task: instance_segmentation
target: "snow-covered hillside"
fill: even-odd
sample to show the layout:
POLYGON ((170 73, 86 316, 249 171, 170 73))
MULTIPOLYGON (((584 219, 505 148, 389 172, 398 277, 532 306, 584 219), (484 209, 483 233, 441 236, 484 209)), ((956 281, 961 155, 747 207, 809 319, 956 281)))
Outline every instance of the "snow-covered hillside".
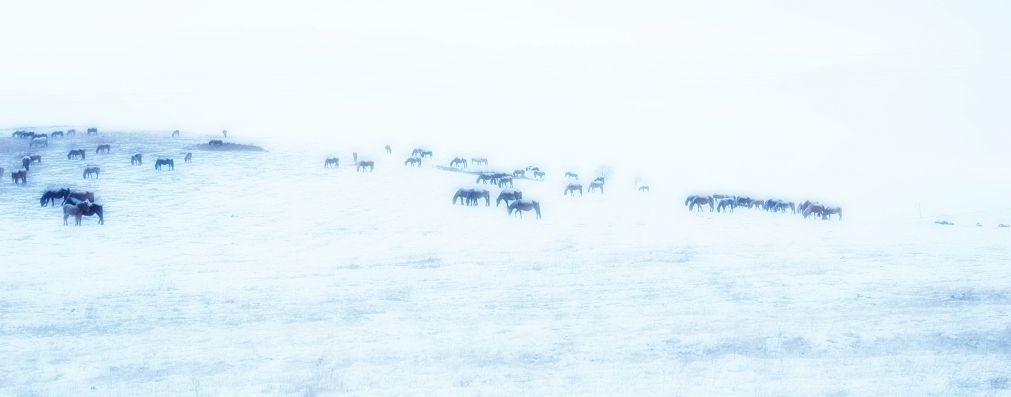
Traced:
MULTIPOLYGON (((409 395, 743 395, 752 396, 1005 395, 1011 387, 1011 290, 1009 232, 989 221, 982 228, 954 219, 956 226, 933 225, 933 219, 902 221, 807 221, 798 216, 743 209, 731 214, 689 212, 683 205, 685 187, 653 186, 650 194, 633 191, 631 181, 612 181, 603 195, 563 196, 563 169, 549 169, 545 181, 516 180, 516 189, 541 203, 544 219, 509 217, 503 207, 451 205, 454 191, 475 184, 473 175, 437 170, 453 157, 438 153, 421 168, 403 167, 412 147, 395 147, 389 156, 381 147, 328 148, 264 143, 267 152, 184 150, 218 137, 107 132, 89 137, 79 128, 78 136, 52 139, 48 148, 28 149, 28 141, 0 136, 3 176, 0 193, 0 395, 24 396, 409 395), (38 205, 42 191, 53 186, 89 190, 105 208, 105 225, 86 217, 83 226, 63 226, 61 209, 38 205), (44 164, 31 168, 26 186, 11 184, 9 172, 26 153, 42 153, 44 164), (375 173, 355 172, 350 152, 376 162, 375 173), (154 171, 154 159, 174 157, 175 171, 154 171), (102 167, 99 180, 81 179, 85 163, 102 167), (72 147, 89 151, 84 162, 65 159, 72 147), (324 169, 325 156, 339 153, 341 169, 324 169), (143 166, 129 165, 133 153, 144 154, 143 166), (94 155, 96 145, 108 143, 112 153, 94 155), (181 161, 187 151, 193 152, 193 163, 181 161)), ((489 158, 492 169, 497 169, 509 159, 489 158)))

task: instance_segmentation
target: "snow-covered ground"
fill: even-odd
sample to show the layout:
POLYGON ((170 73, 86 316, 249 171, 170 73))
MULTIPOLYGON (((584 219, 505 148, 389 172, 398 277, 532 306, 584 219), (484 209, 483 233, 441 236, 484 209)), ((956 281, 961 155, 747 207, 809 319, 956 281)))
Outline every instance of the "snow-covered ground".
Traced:
POLYGON ((682 195, 693 187, 652 186, 652 193, 637 193, 624 181, 608 183, 606 195, 562 196, 564 169, 549 169, 545 182, 518 180, 515 188, 542 203, 543 219, 508 217, 503 207, 467 207, 449 204, 457 187, 473 186, 474 176, 434 169, 453 158, 439 153, 419 169, 402 166, 411 147, 340 149, 341 169, 322 168, 329 148, 263 144, 270 152, 221 152, 194 150, 193 164, 183 164, 184 146, 205 142, 213 136, 170 138, 168 134, 109 133, 87 138, 80 127, 76 138, 53 139, 49 148, 29 151, 44 155, 43 164, 30 170, 27 187, 11 185, 9 171, 28 150, 26 141, 0 136, 1 166, 7 169, 0 191, 0 395, 33 396, 281 395, 286 396, 371 395, 731 395, 754 396, 1008 395, 1011 388, 1011 292, 1009 232, 994 225, 1008 213, 990 214, 983 227, 971 227, 978 219, 950 219, 956 226, 933 225, 934 219, 818 221, 750 209, 730 214, 688 212, 682 195), (38 206, 43 189, 63 186, 93 191, 105 209, 105 226, 88 217, 81 227, 63 226, 61 209, 38 206), (356 173, 349 157, 353 149, 376 163, 375 173, 356 173), (156 172, 152 166, 157 156, 174 157, 176 170, 156 172), (103 168, 98 180, 80 179, 85 163, 103 168), (78 146, 89 151, 86 161, 66 160, 66 152, 78 146), (100 142, 113 145, 110 155, 93 154, 100 142), (144 166, 130 166, 132 153, 144 153, 144 166))

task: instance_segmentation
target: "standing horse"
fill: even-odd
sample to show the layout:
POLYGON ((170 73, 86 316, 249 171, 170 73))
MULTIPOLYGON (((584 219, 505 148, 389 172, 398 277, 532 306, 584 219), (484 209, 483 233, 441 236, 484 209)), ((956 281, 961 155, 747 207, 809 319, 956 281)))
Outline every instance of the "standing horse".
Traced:
POLYGON ((694 210, 695 206, 698 206, 698 210, 702 212, 702 206, 708 204, 710 208, 710 212, 714 212, 714 199, 710 196, 705 196, 693 195, 688 197, 686 201, 686 205, 688 205, 690 211, 694 210))
POLYGON ((24 156, 22 159, 22 165, 25 170, 30 170, 30 166, 32 162, 30 156, 24 156))
POLYGON ((12 176, 13 183, 16 185, 19 179, 21 181, 23 185, 26 184, 26 180, 27 172, 26 170, 19 170, 21 171, 12 172, 11 176, 12 176))
POLYGON ((356 152, 353 152, 353 161, 354 163, 358 163, 358 156, 356 152))
POLYGON ((470 160, 472 164, 477 165, 482 165, 487 166, 489 161, 485 158, 473 158, 470 160))
POLYGON ((599 189, 602 194, 604 193, 604 186, 603 182, 594 180, 596 181, 591 182, 587 190, 589 194, 590 193, 594 192, 594 191, 599 189))
POLYGON ((41 155, 30 155, 31 164, 33 164, 33 165, 37 163, 40 164, 42 163, 42 159, 41 155))
POLYGON ((583 189, 581 184, 577 183, 569 183, 563 193, 563 195, 570 195, 574 196, 574 192, 578 191, 582 197, 583 193, 583 189))
POLYGON ((834 206, 832 207, 825 207, 822 213, 822 220, 826 220, 830 219, 830 215, 838 215, 838 218, 841 222, 842 218, 842 211, 841 207, 834 206))
POLYGON ((507 210, 509 215, 513 215, 514 211, 519 214, 522 220, 522 212, 534 210, 536 214, 536 219, 541 219, 541 214, 540 209, 539 202, 534 200, 524 200, 520 199, 515 201, 507 206, 507 210))
POLYGON ((539 171, 534 171, 533 174, 534 178, 539 180, 543 180, 545 175, 545 172, 539 171))
POLYGON ((525 176, 525 170, 515 169, 512 175, 515 178, 524 178, 525 176))
POLYGON ((511 189, 504 189, 499 195, 496 200, 496 206, 498 207, 502 201, 506 201, 507 207, 510 203, 510 201, 522 199, 522 192, 511 189))
POLYGON ((361 161, 363 162, 359 162, 356 171, 361 171, 365 169, 367 167, 370 173, 374 170, 374 162, 372 161, 361 161))
POLYGON ((88 209, 80 215, 87 216, 92 216, 97 215, 99 219, 98 225, 104 225, 103 209, 102 205, 98 204, 90 204, 88 209))
POLYGON ((454 167, 461 166, 461 168, 466 168, 468 167, 467 160, 463 158, 457 157, 450 162, 450 167, 454 167))
POLYGON ((140 154, 136 154, 131 157, 131 165, 142 165, 142 155, 140 154))
POLYGON ((649 192, 650 189, 648 185, 643 185, 638 188, 639 191, 645 192, 649 192))
POLYGON ((44 207, 51 203, 55 208, 56 204, 55 204, 57 197, 65 201, 70 193, 70 191, 67 187, 59 190, 49 190, 43 193, 42 197, 40 199, 40 205, 44 207))
POLYGON ((386 144, 385 149, 387 153, 387 154, 391 154, 392 152, 391 146, 386 144))
POLYGON ((414 157, 412 157, 405 160, 404 164, 405 166, 412 165, 419 167, 422 165, 422 160, 418 158, 414 157))
POLYGON ((158 158, 155 163, 155 169, 160 171, 163 165, 167 165, 169 168, 169 170, 174 170, 174 162, 172 159, 162 158, 158 158))
POLYGON ((68 225, 68 219, 71 215, 75 217, 75 226, 80 226, 82 218, 83 213, 89 210, 90 205, 88 201, 84 201, 77 204, 66 204, 63 206, 64 210, 64 225, 68 225))
POLYGON ((571 178, 576 180, 580 179, 578 177, 578 174, 571 172, 566 172, 565 175, 566 178, 571 178))
POLYGON ((101 152, 108 153, 110 152, 111 148, 111 146, 107 144, 102 144, 104 145, 98 145, 95 152, 97 154, 101 152))
POLYGON ((339 168, 339 159, 335 157, 330 157, 325 160, 324 164, 324 168, 328 168, 331 166, 334 168, 339 168))
POLYGON ((192 153, 190 152, 186 153, 186 154, 184 158, 184 162, 187 163, 191 163, 192 161, 192 153))
POLYGON ((179 137, 180 135, 180 131, 178 130, 174 130, 171 135, 173 137, 179 137))
POLYGON ((29 147, 43 146, 48 147, 48 141, 47 137, 43 136, 36 136, 31 139, 29 147))
POLYGON ((94 166, 92 167, 87 167, 84 169, 82 179, 87 179, 92 176, 96 179, 98 178, 100 172, 100 168, 98 166, 94 166))
POLYGON ((98 129, 93 127, 92 128, 88 128, 86 132, 88 136, 89 135, 98 135, 98 129))

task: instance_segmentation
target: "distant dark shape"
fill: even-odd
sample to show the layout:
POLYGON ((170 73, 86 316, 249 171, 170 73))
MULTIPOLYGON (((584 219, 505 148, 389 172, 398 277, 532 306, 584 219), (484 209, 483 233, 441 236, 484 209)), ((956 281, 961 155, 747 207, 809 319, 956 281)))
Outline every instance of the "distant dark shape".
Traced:
POLYGON ((977 222, 975 226, 980 227, 984 226, 980 223, 978 222, 977 222))
POLYGON ((712 195, 713 199, 717 200, 721 200, 727 198, 731 198, 732 196, 724 194, 717 193, 712 195))
POLYGON ((19 179, 23 185, 26 184, 26 180, 27 172, 26 170, 19 170, 21 171, 16 171, 11 174, 13 182, 15 185, 18 183, 19 179))
POLYGON ((788 208, 792 214, 796 214, 797 212, 795 207, 795 203, 788 201, 780 200, 776 200, 772 209, 773 212, 781 212, 785 213, 788 208))
POLYGON ((66 205, 73 200, 82 201, 87 201, 91 203, 95 201, 95 197, 93 192, 73 190, 71 190, 66 196, 61 204, 62 205, 66 205))
POLYGON ((576 180, 580 179, 578 177, 578 174, 571 172, 566 172, 565 175, 566 178, 571 178, 576 180))
POLYGON ((466 201, 469 195, 469 192, 474 189, 467 189, 461 188, 454 194, 452 202, 455 205, 458 199, 462 205, 467 205, 466 201))
POLYGON ((413 148, 411 155, 414 156, 420 156, 424 151, 424 149, 419 148, 415 148, 414 150, 413 148))
POLYGON ((96 154, 101 153, 109 153, 111 149, 111 146, 107 144, 102 144, 104 145, 98 145, 95 152, 96 154))
POLYGON ((80 226, 82 218, 83 213, 89 211, 90 204, 88 201, 84 201, 77 204, 66 204, 63 206, 64 210, 64 225, 68 225, 68 219, 71 215, 75 217, 75 226, 80 226))
POLYGON ((187 152, 184 158, 184 163, 191 163, 192 161, 192 157, 193 157, 191 152, 187 152))
POLYGON ((76 134, 76 130, 74 129, 69 129, 66 133, 66 135, 71 136, 75 136, 76 134))
POLYGON ((131 165, 142 165, 142 155, 138 153, 132 156, 131 157, 131 165))
POLYGON ((732 198, 724 198, 720 199, 716 207, 716 212, 733 212, 736 207, 736 201, 732 198))
POLYGON ((466 159, 458 157, 455 157, 450 163, 450 167, 466 168, 468 167, 468 163, 466 159))
POLYGON ((750 208, 752 204, 752 200, 750 197, 742 196, 738 196, 735 200, 735 207, 745 207, 750 208))
POLYGON ((472 164, 476 165, 480 165, 487 166, 489 161, 485 158, 473 158, 470 160, 472 164))
POLYGON ((227 138, 227 130, 222 130, 223 137, 226 138, 227 138))
POLYGON ((588 187, 587 192, 590 193, 594 192, 595 190, 599 190, 602 195, 604 192, 604 184, 602 181, 598 181, 594 180, 596 181, 591 182, 589 186, 588 187))
POLYGON ((73 159, 85 160, 86 158, 86 151, 83 149, 77 149, 69 151, 68 156, 67 155, 68 160, 73 159))
POLYGON ((539 180, 543 180, 545 175, 545 172, 539 171, 534 171, 533 174, 534 178, 539 180))
POLYGON ((387 153, 387 154, 391 154, 392 152, 391 146, 386 144, 385 149, 387 153))
POLYGON ((210 140, 208 143, 209 146, 221 146, 223 145, 223 141, 221 140, 210 140))
POLYGON ((353 161, 354 163, 358 163, 358 156, 356 152, 353 152, 353 161))
POLYGON ((648 185, 643 185, 638 188, 639 191, 644 192, 649 192, 650 189, 648 185))
POLYGON ((714 198, 710 196, 693 195, 688 197, 685 204, 689 206, 689 210, 692 211, 697 205, 699 212, 703 210, 703 205, 708 205, 710 208, 710 212, 713 212, 715 207, 714 204, 714 198))
POLYGON ((30 155, 29 157, 32 165, 38 164, 41 165, 42 161, 42 156, 40 155, 30 155))
POLYGON ((62 131, 55 131, 50 134, 52 138, 54 138, 58 136, 60 137, 64 137, 64 132, 62 131))
POLYGON ((496 206, 498 207, 502 201, 506 201, 507 207, 510 203, 510 201, 522 199, 522 192, 511 189, 502 190, 496 200, 496 206))
POLYGON ((495 178, 495 174, 491 173, 481 173, 483 174, 479 174, 477 178, 475 183, 483 183, 487 184, 495 178))
POLYGON ((33 137, 35 135, 34 132, 30 132, 22 130, 18 130, 13 133, 12 132, 12 137, 20 138, 21 139, 25 139, 33 137))
POLYGON ((515 178, 524 178, 525 176, 525 172, 524 170, 516 169, 515 171, 514 169, 512 176, 515 178))
POLYGON ((157 170, 161 170, 163 165, 168 166, 169 170, 174 170, 174 163, 173 159, 162 158, 158 158, 155 163, 155 169, 157 170))
POLYGON ((1005 224, 1000 224, 996 227, 1001 228, 1006 228, 1011 227, 1011 225, 1005 224))
POLYGON ((37 147, 41 146, 44 147, 48 147, 48 138, 44 136, 36 136, 32 138, 30 142, 29 147, 37 147))
POLYGON ((569 183, 563 193, 563 195, 570 195, 574 196, 574 192, 578 191, 581 197, 583 194, 583 189, 581 184, 577 183, 569 183))
POLYGON ((426 158, 424 157, 432 158, 433 154, 433 152, 431 151, 426 151, 428 150, 420 152, 420 157, 422 158, 426 158))
POLYGON ((805 219, 812 215, 818 217, 823 216, 824 211, 826 207, 816 202, 804 202, 803 207, 802 214, 805 219))
POLYGON ((324 164, 324 168, 339 168, 339 158, 335 157, 330 157, 325 160, 324 164))
POLYGON ((947 221, 942 220, 938 220, 934 222, 935 224, 946 225, 953 225, 955 224, 947 221))
POLYGON ((602 184, 606 183, 605 178, 602 176, 595 178, 593 182, 598 182, 602 184))
POLYGON ((507 210, 509 215, 513 215, 514 210, 522 219, 522 211, 529 211, 533 210, 536 214, 536 219, 541 219, 541 214, 540 209, 539 202, 534 200, 517 200, 512 203, 508 205, 507 210))
POLYGON ((370 173, 374 170, 374 162, 372 161, 362 161, 358 163, 358 164, 356 171, 361 171, 365 169, 367 167, 370 173))
POLYGON ((87 179, 91 177, 98 178, 100 171, 100 167, 96 166, 92 166, 94 167, 86 167, 83 172, 82 179, 87 179))
POLYGON ((525 170, 529 172, 535 172, 540 171, 539 167, 535 166, 527 166, 525 170))
POLYGON ((410 165, 420 167, 422 164, 422 160, 419 158, 415 157, 411 157, 406 160, 405 159, 404 165, 406 166, 410 165))
POLYGON ((822 220, 829 220, 831 215, 838 215, 838 220, 842 221, 842 211, 841 207, 834 206, 832 207, 825 207, 822 213, 822 220))
POLYGON ((486 202, 486 206, 490 206, 490 197, 491 195, 489 191, 484 189, 469 189, 467 196, 467 205, 476 206, 479 204, 479 199, 484 198, 486 202))
POLYGON ((173 137, 180 137, 181 135, 179 130, 174 130, 171 135, 173 137))
POLYGON ((26 171, 30 170, 30 166, 32 162, 30 156, 24 156, 22 159, 22 169, 23 167, 26 171))
POLYGON ((42 197, 40 199, 40 205, 44 207, 50 204, 55 207, 57 199, 66 200, 70 193, 70 190, 67 188, 56 190, 49 190, 43 193, 42 197))
POLYGON ((98 129, 93 127, 92 128, 88 128, 86 132, 88 136, 89 135, 98 135, 98 129))
POLYGON ((498 178, 497 184, 499 188, 504 188, 507 184, 510 188, 514 187, 513 180, 514 179, 510 176, 505 176, 498 178))

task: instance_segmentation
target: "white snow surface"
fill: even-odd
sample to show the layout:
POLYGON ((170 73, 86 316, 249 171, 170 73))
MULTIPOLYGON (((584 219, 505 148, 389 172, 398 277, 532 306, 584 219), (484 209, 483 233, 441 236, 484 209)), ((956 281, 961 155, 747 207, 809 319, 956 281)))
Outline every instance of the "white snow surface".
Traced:
MULTIPOLYGON (((974 228, 976 219, 949 219, 955 226, 933 225, 934 219, 891 221, 805 220, 798 216, 743 209, 731 214, 689 212, 682 202, 689 187, 652 186, 650 194, 633 191, 631 181, 610 181, 604 195, 562 196, 564 169, 547 169, 546 181, 516 180, 516 189, 541 203, 544 219, 508 217, 503 206, 454 207, 449 201, 458 187, 474 186, 474 175, 437 170, 454 156, 439 153, 420 168, 402 166, 412 148, 325 148, 273 142, 262 152, 183 150, 215 136, 170 138, 169 134, 109 133, 90 138, 79 128, 77 137, 53 138, 48 148, 28 149, 28 141, 0 136, 5 173, 0 196, 0 396, 102 396, 559 395, 760 396, 1007 395, 1011 386, 1011 284, 1007 230, 994 227, 1003 213, 974 228), (53 186, 89 190, 105 208, 105 226, 86 216, 83 227, 63 226, 61 209, 38 205, 42 191, 53 186), (30 171, 27 186, 11 185, 9 171, 28 153, 42 153, 44 162, 30 171), (376 162, 375 173, 355 172, 350 152, 376 162), (175 171, 154 171, 154 159, 160 156, 175 158, 175 171), (81 180, 84 164, 100 165, 100 179, 81 180), (88 150, 87 161, 67 161, 65 152, 78 147, 88 150), (341 169, 323 169, 325 156, 337 153, 341 169), (110 155, 93 154, 100 142, 113 145, 110 155), (144 153, 143 166, 129 165, 133 153, 144 153), (186 151, 193 151, 193 163, 181 161, 186 151)), ((492 169, 512 170, 503 159, 489 158, 492 169)))

